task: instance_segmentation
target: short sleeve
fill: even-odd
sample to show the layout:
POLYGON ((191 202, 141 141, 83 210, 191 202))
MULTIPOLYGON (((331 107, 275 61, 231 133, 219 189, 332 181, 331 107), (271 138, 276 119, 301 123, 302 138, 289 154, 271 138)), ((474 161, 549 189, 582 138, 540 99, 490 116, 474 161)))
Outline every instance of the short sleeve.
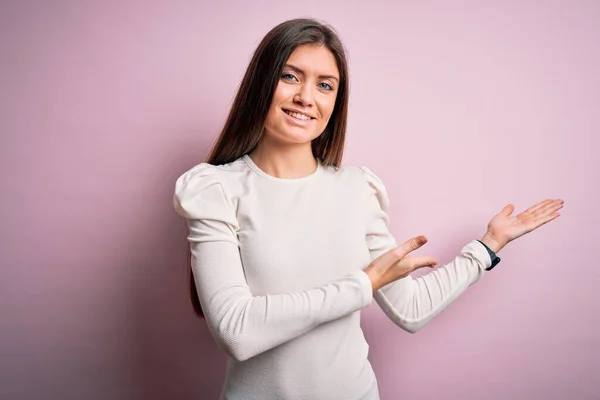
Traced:
POLYGON ((366 241, 371 255, 371 259, 375 259, 380 255, 397 246, 395 239, 389 231, 389 217, 388 212, 390 203, 386 188, 382 180, 373 172, 368 167, 359 167, 362 172, 367 193, 366 220, 367 231, 366 234, 366 241))
POLYGON ((175 210, 179 215, 189 220, 202 220, 204 229, 198 230, 194 236, 195 242, 216 241, 232 241, 237 243, 237 233, 239 227, 234 207, 227 197, 217 168, 210 164, 204 163, 196 166, 181 175, 176 182, 173 203, 175 210))

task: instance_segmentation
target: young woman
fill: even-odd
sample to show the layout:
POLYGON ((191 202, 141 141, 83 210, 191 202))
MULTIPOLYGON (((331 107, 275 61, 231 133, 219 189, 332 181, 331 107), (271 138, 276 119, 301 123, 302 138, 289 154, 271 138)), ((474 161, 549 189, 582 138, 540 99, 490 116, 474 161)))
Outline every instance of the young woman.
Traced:
POLYGON ((258 46, 244 77, 223 130, 207 161, 192 168, 177 179, 174 200, 175 210, 188 221, 191 252, 192 296, 197 312, 204 315, 214 338, 228 356, 227 375, 221 399, 303 399, 320 400, 379 399, 376 380, 367 357, 369 351, 359 323, 361 309, 371 304, 373 297, 393 323, 410 332, 417 332, 500 260, 495 254, 509 242, 558 217, 563 200, 546 200, 513 217, 513 205, 507 206, 489 222, 485 236, 466 244, 453 261, 415 280, 408 275, 417 268, 436 266, 435 259, 407 255, 427 241, 419 236, 398 246, 388 229, 388 199, 383 182, 367 167, 340 167, 345 136, 349 89, 347 63, 342 44, 332 29, 314 20, 298 19, 282 23, 271 30, 258 46))

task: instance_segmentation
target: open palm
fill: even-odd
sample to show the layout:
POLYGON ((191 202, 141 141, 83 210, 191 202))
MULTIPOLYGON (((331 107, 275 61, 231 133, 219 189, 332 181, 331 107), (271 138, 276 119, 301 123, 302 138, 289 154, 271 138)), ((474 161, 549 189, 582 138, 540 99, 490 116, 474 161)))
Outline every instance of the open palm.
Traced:
POLYGON ((505 207, 496 215, 492 219, 488 225, 488 234, 500 243, 505 244, 536 229, 545 224, 555 219, 559 216, 558 210, 562 209, 564 202, 562 199, 549 199, 533 205, 518 215, 511 215, 514 210, 514 205, 510 204, 505 207))

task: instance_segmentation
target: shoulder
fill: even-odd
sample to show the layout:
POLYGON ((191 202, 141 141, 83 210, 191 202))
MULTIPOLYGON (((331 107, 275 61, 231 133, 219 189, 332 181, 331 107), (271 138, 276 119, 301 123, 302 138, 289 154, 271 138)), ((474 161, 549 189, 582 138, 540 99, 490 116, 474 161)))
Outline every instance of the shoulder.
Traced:
MULTIPOLYGON (((360 165, 356 165, 354 166, 347 166, 339 167, 335 168, 335 173, 341 176, 346 177, 355 181, 360 185, 372 188, 376 190, 385 190, 385 185, 381 178, 374 172, 369 167, 360 165)), ((332 169, 335 167, 327 167, 332 169)))
POLYGON ((192 167, 186 171, 177 179, 177 183, 202 182, 210 182, 221 179, 227 180, 228 175, 238 172, 244 172, 247 168, 246 164, 243 161, 241 157, 236 160, 227 164, 215 165, 207 163, 201 163, 192 167))
POLYGON ((199 193, 214 185, 222 186, 227 179, 227 173, 232 169, 232 165, 236 164, 237 160, 232 163, 221 165, 214 165, 206 163, 202 163, 194 166, 180 175, 176 181, 176 193, 189 194, 189 192, 194 192, 199 193))
POLYGON ((221 165, 214 165, 207 163, 201 163, 194 166, 183 173, 178 177, 175 183, 175 189, 173 199, 173 204, 177 213, 187 218, 204 218, 215 212, 225 213, 233 210, 234 206, 231 201, 230 191, 231 182, 235 182, 235 176, 240 173, 243 173, 243 162, 239 159, 230 163, 221 165))
POLYGON ((359 190, 370 199, 375 198, 382 208, 387 209, 389 205, 389 199, 385 184, 381 178, 369 167, 362 165, 358 165, 356 166, 345 166, 339 168, 339 172, 346 175, 355 182, 359 190))

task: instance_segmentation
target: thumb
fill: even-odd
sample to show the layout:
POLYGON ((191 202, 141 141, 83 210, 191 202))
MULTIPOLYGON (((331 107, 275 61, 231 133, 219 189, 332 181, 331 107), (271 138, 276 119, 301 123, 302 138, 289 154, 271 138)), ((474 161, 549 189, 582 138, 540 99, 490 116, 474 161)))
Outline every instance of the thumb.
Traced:
POLYGON ((427 238, 422 235, 411 238, 401 245, 397 247, 396 255, 397 255, 399 259, 404 257, 411 252, 423 246, 427 242, 427 238))
POLYGON ((503 208, 499 214, 509 217, 511 215, 515 208, 514 205, 510 204, 503 208))
POLYGON ((437 264, 437 260, 431 257, 415 257, 411 259, 413 266, 412 264, 412 269, 413 271, 421 268, 428 267, 435 267, 437 264))

